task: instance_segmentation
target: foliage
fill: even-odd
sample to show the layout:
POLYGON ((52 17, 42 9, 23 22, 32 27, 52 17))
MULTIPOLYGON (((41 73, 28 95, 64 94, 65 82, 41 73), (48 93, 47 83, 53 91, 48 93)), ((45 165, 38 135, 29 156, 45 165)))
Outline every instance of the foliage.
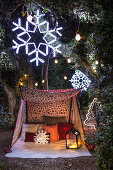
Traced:
MULTIPOLYGON (((0 127, 2 128, 9 129, 13 129, 14 127, 15 122, 14 118, 11 117, 11 113, 4 112, 3 109, 4 108, 1 108, 0 117, 0 127)), ((1 107, 1 106, 0 105, 0 107, 1 107)))
POLYGON ((98 167, 99 170, 105 170, 109 169, 107 170, 113 169, 113 117, 112 115, 110 116, 106 116, 106 123, 98 129, 98 133, 97 131, 95 138, 95 143, 96 143, 98 147, 96 155, 96 160, 98 167))

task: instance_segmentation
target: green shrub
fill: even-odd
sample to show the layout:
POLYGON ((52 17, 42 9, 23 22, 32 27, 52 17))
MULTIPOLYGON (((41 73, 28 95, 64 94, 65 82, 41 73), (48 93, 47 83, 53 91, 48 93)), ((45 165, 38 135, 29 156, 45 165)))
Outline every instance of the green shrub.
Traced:
POLYGON ((106 123, 98 129, 98 132, 96 133, 95 140, 95 144, 97 145, 96 160, 97 166, 99 170, 112 170, 113 168, 113 116, 109 116, 109 118, 107 115, 106 122, 106 123))
POLYGON ((3 112, 5 111, 1 110, 0 115, 0 127, 2 128, 9 129, 13 129, 14 127, 15 122, 14 117, 13 119, 11 113, 3 112))

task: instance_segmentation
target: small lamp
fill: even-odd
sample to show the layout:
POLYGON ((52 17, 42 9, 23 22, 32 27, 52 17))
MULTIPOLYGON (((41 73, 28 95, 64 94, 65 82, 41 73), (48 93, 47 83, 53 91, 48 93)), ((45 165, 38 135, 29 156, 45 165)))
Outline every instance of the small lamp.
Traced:
POLYGON ((80 132, 73 127, 66 133, 66 149, 79 149, 81 146, 81 139, 80 132))

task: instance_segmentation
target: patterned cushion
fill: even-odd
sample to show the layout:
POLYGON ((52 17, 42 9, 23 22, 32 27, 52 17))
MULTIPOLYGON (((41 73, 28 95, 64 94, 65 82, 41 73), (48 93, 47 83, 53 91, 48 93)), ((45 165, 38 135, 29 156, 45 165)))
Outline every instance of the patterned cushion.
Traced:
POLYGON ((43 130, 49 133, 50 133, 50 141, 55 141, 59 140, 58 127, 58 125, 42 125, 43 130))
POLYGON ((50 140, 50 133, 44 132, 42 129, 40 132, 39 130, 35 136, 34 141, 36 143, 45 144, 50 142, 49 138, 50 140))
POLYGON ((32 133, 36 133, 38 128, 39 124, 23 124, 22 128, 21 139, 21 140, 25 140, 25 133, 28 132, 32 133))

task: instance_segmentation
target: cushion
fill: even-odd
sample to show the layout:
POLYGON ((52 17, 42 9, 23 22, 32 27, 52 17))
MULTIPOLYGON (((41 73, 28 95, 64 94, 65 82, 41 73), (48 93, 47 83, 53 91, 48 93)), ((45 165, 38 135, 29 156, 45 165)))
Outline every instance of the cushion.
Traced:
POLYGON ((45 144, 50 142, 49 138, 50 140, 50 133, 44 132, 46 131, 41 130, 40 132, 39 130, 35 136, 35 140, 34 138, 35 143, 45 144))
POLYGON ((36 133, 32 133, 26 132, 25 135, 25 141, 23 142, 34 142, 34 139, 36 135, 36 133))
POLYGON ((59 117, 53 117, 44 115, 43 118, 43 122, 49 125, 54 125, 60 123, 65 123, 66 121, 66 117, 65 116, 59 117))
POLYGON ((58 123, 58 128, 59 138, 60 140, 64 140, 65 138, 66 133, 70 130, 73 125, 74 124, 68 124, 64 123, 66 124, 62 123, 58 123))
POLYGON ((22 128, 21 139, 21 140, 25 140, 25 133, 28 132, 32 133, 36 133, 38 128, 39 124, 23 124, 22 128))
POLYGON ((43 130, 49 133, 50 133, 50 141, 55 141, 59 140, 58 127, 58 125, 42 125, 43 130))

